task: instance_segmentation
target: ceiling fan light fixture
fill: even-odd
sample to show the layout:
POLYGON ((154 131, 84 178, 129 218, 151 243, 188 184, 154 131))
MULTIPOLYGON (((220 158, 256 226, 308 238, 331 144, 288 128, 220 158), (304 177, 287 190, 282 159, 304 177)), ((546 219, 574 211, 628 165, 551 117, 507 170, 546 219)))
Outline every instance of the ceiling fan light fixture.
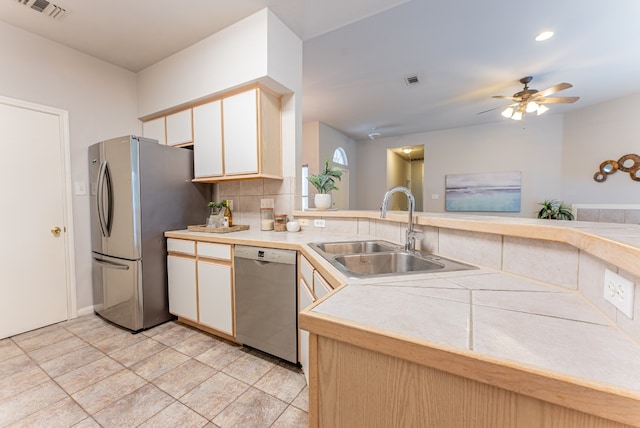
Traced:
POLYGON ((536 42, 537 41, 544 41, 549 39, 554 36, 554 32, 550 31, 544 31, 540 33, 535 37, 536 42))
POLYGON ((522 120, 523 116, 523 112, 520 111, 516 111, 511 117, 511 119, 519 121, 520 120, 522 120))
POLYGON ((529 101, 527 104, 526 108, 526 112, 529 113, 535 112, 538 110, 539 106, 537 103, 533 101, 529 101))
POLYGON ((513 108, 509 106, 504 110, 502 111, 501 115, 506 118, 510 118, 512 117, 514 113, 514 109, 513 108))
POLYGON ((537 114, 538 116, 548 111, 549 109, 549 108, 542 104, 540 104, 537 109, 537 114))

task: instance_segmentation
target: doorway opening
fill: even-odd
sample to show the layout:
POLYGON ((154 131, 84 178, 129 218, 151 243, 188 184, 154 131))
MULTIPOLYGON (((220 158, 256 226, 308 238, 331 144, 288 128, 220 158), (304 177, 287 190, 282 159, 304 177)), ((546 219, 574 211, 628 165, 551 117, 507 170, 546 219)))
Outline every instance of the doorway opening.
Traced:
MULTIPOLYGON (((419 145, 415 146, 406 146, 391 148, 387 149, 387 188, 398 186, 403 186, 408 188, 414 196, 416 204, 415 211, 423 211, 424 154, 424 145, 419 145)), ((404 195, 396 193, 391 198, 389 202, 389 210, 408 210, 408 203, 407 199, 404 195)))

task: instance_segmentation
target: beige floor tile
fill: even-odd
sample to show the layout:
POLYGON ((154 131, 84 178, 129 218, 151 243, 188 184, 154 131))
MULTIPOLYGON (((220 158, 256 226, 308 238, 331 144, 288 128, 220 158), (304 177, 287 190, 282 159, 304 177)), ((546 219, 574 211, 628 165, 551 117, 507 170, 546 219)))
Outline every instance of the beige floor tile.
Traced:
POLYGON ((106 356, 94 362, 78 368, 54 379, 68 394, 72 394, 99 382, 104 379, 122 370, 123 366, 112 359, 106 356))
POLYGON ((184 340, 171 346, 175 349, 191 357, 195 357, 200 354, 210 349, 218 344, 220 340, 204 333, 198 333, 198 334, 191 336, 184 340))
POLYGON ((255 387, 287 403, 291 403, 300 393, 306 385, 306 381, 304 376, 300 369, 296 367, 282 366, 278 365, 274 367, 254 384, 255 387))
POLYGON ((37 412, 56 402, 66 398, 66 395, 62 389, 52 381, 48 381, 41 384, 5 400, 0 403, 0 426, 6 426, 21 419, 37 412))
POLYGON ((218 373, 213 376, 188 393, 181 397, 179 401, 208 419, 211 420, 238 397, 249 388, 249 386, 223 373, 218 373))
MULTIPOLYGON (((92 329, 91 329, 77 333, 75 333, 77 336, 91 344, 97 343, 125 331, 121 328, 117 327, 110 324, 105 324, 92 329)), ((126 331, 124 332, 131 334, 130 332, 126 331)))
POLYGON ((185 428, 197 428, 206 426, 209 422, 209 421, 194 411, 190 409, 181 403, 175 402, 139 426, 142 428, 172 428, 176 427, 185 428))
POLYGON ((55 427, 70 427, 88 418, 87 414, 70 396, 63 399, 11 425, 11 428, 55 427))
POLYGON ((130 369, 140 376, 149 381, 150 381, 166 373, 176 367, 187 361, 189 357, 171 348, 167 348, 131 366, 130 369))
POLYGON ((122 330, 100 341, 93 343, 93 346, 107 354, 111 354, 125 348, 147 339, 147 336, 140 334, 132 334, 127 331, 122 330))
POLYGON ((41 364, 43 363, 67 354, 83 347, 90 346, 85 342, 76 336, 72 336, 40 348, 28 352, 29 356, 34 359, 37 363, 41 364))
POLYGON ((247 353, 248 351, 239 346, 229 344, 225 342, 217 342, 215 346, 195 357, 198 360, 218 370, 221 370, 231 363, 247 353))
POLYGON ((50 380, 49 376, 39 367, 35 365, 26 365, 11 374, 0 376, 0 401, 13 397, 17 394, 21 393, 50 380))
POLYGON ((79 335, 84 332, 94 330, 92 329, 103 327, 101 326, 109 325, 105 320, 94 314, 84 316, 73 319, 59 324, 68 330, 73 333, 79 335))
POLYGON ((170 329, 177 325, 176 321, 169 321, 144 331, 140 333, 148 337, 152 337, 170 329))
POLYGON ((12 337, 13 341, 23 350, 26 352, 30 352, 35 350, 61 341, 68 338, 74 337, 72 333, 65 329, 57 325, 53 325, 25 333, 12 337))
POLYGON ((12 339, 8 338, 0 340, 0 363, 5 360, 12 358, 19 355, 24 354, 24 353, 15 343, 12 339))
POLYGON ((270 428, 299 428, 308 427, 309 422, 307 413, 293 406, 289 406, 275 422, 270 428))
POLYGON ((246 353, 221 370, 225 373, 248 384, 252 385, 268 372, 275 366, 274 362, 262 358, 251 353, 246 353))
POLYGON ((205 364, 192 359, 160 376, 153 381, 154 384, 175 398, 179 398, 215 374, 216 370, 205 364))
POLYGON ((168 346, 172 346, 198 333, 197 331, 189 327, 176 323, 173 327, 153 336, 153 339, 164 344, 168 346))
POLYGON ((144 385, 147 381, 127 370, 123 370, 104 379, 97 383, 75 393, 71 396, 89 413, 94 414, 118 400, 122 397, 134 391, 144 385))
POLYGON ((95 419, 102 427, 136 427, 174 402, 174 399, 162 391, 152 384, 147 384, 127 395, 105 408, 94 414, 95 419))
POLYGON ((93 418, 90 417, 86 418, 77 424, 73 425, 72 428, 101 428, 99 424, 98 424, 93 418))
POLYGON ((6 360, 0 362, 0 378, 5 378, 25 369, 38 366, 29 357, 29 356, 23 353, 6 360))
POLYGON ((41 364, 42 369, 53 378, 57 377, 104 357, 104 354, 98 350, 90 346, 84 346, 77 350, 63 355, 54 359, 45 362, 41 364))
POLYGON ((296 407, 306 412, 310 411, 309 410, 309 393, 308 386, 305 386, 303 389, 293 401, 291 404, 296 407))
POLYGON ((222 427, 251 427, 253 428, 270 427, 283 412, 287 406, 287 404, 265 393, 254 388, 249 388, 248 390, 216 416, 212 421, 222 427))
POLYGON ((147 339, 115 352, 109 355, 114 359, 126 367, 130 367, 136 363, 167 348, 166 346, 152 339, 148 338, 147 339))

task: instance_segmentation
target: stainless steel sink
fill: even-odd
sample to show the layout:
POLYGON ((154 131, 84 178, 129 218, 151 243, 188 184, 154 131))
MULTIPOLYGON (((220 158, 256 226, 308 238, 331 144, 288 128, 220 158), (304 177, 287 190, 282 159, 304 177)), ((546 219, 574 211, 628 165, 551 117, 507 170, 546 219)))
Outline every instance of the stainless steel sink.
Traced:
POLYGON ((398 250, 399 246, 383 241, 373 240, 375 241, 349 241, 337 242, 315 243, 310 244, 311 247, 322 252, 329 254, 356 254, 386 252, 398 250))
POLYGON ((352 241, 317 243, 308 244, 334 266, 349 277, 360 278, 438 272, 444 272, 473 269, 477 269, 476 267, 432 254, 415 251, 402 250, 399 246, 385 241, 377 240, 373 241, 352 241))

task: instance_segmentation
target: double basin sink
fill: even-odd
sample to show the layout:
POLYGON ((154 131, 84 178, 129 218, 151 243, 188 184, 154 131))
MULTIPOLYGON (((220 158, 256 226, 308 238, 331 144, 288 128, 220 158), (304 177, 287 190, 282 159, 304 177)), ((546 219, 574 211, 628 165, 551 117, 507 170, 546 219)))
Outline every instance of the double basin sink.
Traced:
POLYGON ((476 269, 476 267, 441 257, 433 254, 416 251, 406 251, 399 246, 383 240, 368 240, 364 241, 353 241, 312 243, 308 245, 348 277, 363 278, 397 275, 454 271, 476 269))

